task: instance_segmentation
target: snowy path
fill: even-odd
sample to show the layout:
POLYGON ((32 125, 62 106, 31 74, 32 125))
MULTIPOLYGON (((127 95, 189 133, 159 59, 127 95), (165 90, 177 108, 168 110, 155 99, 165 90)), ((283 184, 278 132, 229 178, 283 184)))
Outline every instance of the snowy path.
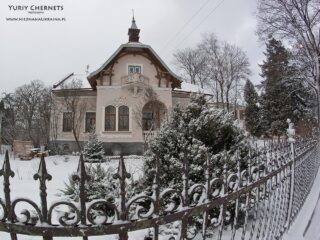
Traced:
POLYGON ((293 223, 289 230, 284 236, 283 240, 320 240, 320 226, 319 228, 320 216, 320 172, 319 170, 317 175, 312 188, 306 200, 297 217, 293 223))
POLYGON ((320 195, 319 195, 317 203, 316 208, 315 208, 309 223, 306 228, 304 234, 304 239, 309 240, 320 240, 320 231, 319 227, 320 217, 320 195))

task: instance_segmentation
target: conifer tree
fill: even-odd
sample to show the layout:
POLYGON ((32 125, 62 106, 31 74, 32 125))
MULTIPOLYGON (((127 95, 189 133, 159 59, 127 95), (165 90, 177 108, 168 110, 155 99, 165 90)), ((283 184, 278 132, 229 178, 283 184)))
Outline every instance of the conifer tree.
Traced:
POLYGON ((261 135, 260 118, 259 99, 259 97, 254 87, 254 86, 250 80, 247 80, 247 81, 244 88, 244 98, 246 103, 245 116, 245 122, 246 128, 251 135, 254 136, 258 137, 261 135))
POLYGON ((232 115, 221 110, 210 107, 210 106, 204 95, 198 94, 191 97, 190 102, 186 108, 175 107, 170 118, 162 126, 157 136, 149 142, 149 147, 145 154, 145 165, 144 169, 145 177, 145 186, 152 186, 154 175, 153 171, 155 164, 155 159, 159 159, 160 163, 160 175, 161 187, 171 187, 182 188, 182 175, 183 161, 187 161, 189 166, 189 179, 194 183, 205 182, 204 166, 206 157, 209 156, 210 170, 213 176, 219 176, 222 172, 222 167, 225 162, 230 170, 235 164, 235 151, 239 150, 241 156, 245 156, 248 151, 248 145, 242 130, 238 128, 234 125, 232 115), (224 157, 227 150, 229 157, 224 157))
POLYGON ((262 109, 262 117, 266 135, 272 135, 279 136, 285 133, 287 127, 286 118, 293 118, 293 108, 290 93, 286 85, 286 84, 292 76, 292 69, 289 63, 289 54, 280 41, 271 38, 266 45, 266 54, 265 52, 266 59, 261 66, 262 72, 261 76, 265 79, 263 83, 264 85, 264 92, 261 101, 262 109))
POLYGON ((86 161, 93 162, 99 162, 104 159, 105 150, 104 152, 104 147, 102 142, 98 140, 95 130, 91 130, 89 134, 89 140, 84 147, 84 149, 83 153, 86 161))

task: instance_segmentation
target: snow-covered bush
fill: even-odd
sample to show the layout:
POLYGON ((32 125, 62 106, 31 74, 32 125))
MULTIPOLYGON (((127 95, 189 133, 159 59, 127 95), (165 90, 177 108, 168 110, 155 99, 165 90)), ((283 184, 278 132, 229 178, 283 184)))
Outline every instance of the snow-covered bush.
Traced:
MULTIPOLYGON (((115 172, 114 168, 110 167, 106 169, 103 168, 101 163, 96 164, 91 164, 88 166, 86 166, 86 171, 87 175, 91 178, 85 186, 86 196, 86 201, 88 202, 92 200, 99 199, 105 199, 112 202, 120 196, 117 190, 119 187, 116 181, 114 181, 113 176, 115 172)), ((72 175, 70 175, 66 184, 65 182, 65 188, 60 191, 68 198, 75 201, 79 201, 79 181, 73 179, 72 175)))
MULTIPOLYGON (((104 166, 100 163, 92 163, 86 166, 86 172, 90 179, 85 185, 86 198, 86 202, 98 199, 104 199, 110 202, 117 203, 120 195, 119 191, 120 187, 119 180, 114 179, 114 175, 117 171, 113 167, 109 166, 104 166)), ((70 175, 66 184, 65 182, 65 188, 60 190, 64 196, 71 200, 75 201, 79 201, 79 181, 73 179, 72 175, 70 175)), ((126 191, 128 198, 133 196, 135 187, 135 183, 132 181, 127 181, 126 191)))
MULTIPOLYGON (((207 153, 210 159, 210 170, 212 177, 221 175, 223 163, 227 163, 229 168, 233 168, 236 162, 234 157, 236 150, 239 150, 240 156, 244 157, 248 151, 243 131, 235 126, 234 126, 231 114, 226 113, 210 106, 204 95, 198 94, 191 97, 190 104, 184 109, 178 107, 174 108, 172 115, 167 122, 163 124, 157 136, 150 141, 145 156, 146 161, 144 169, 146 182, 146 186, 151 186, 154 176, 153 171, 155 164, 155 158, 160 159, 160 177, 161 187, 177 187, 181 189, 182 183, 182 174, 183 160, 188 161, 189 167, 189 174, 190 184, 204 182, 204 167, 207 153), (228 153, 228 157, 226 158, 224 153, 228 153)), ((243 168, 246 161, 242 161, 243 168)))
MULTIPOLYGON (((160 162, 160 188, 164 189, 169 187, 182 190, 183 161, 186 160, 189 166, 189 181, 190 186, 196 183, 205 183, 205 166, 207 155, 209 159, 210 178, 220 177, 222 173, 224 163, 226 163, 228 170, 236 171, 237 160, 239 160, 241 169, 247 167, 246 157, 249 151, 249 145, 246 141, 243 131, 234 125, 232 115, 211 107, 205 96, 197 94, 191 97, 190 105, 183 109, 178 107, 174 108, 171 116, 162 126, 157 136, 148 143, 148 149, 145 154, 145 164, 144 169, 145 177, 144 188, 151 188, 154 177, 155 159, 158 158, 160 162)), ((188 219, 188 225, 193 227, 194 231, 201 231, 202 225, 201 217, 197 216, 188 219)), ((219 216, 219 208, 209 210, 210 221, 219 216)), ((233 222, 235 204, 234 203, 227 206, 231 214, 229 223, 233 222)), ((243 210, 239 210, 239 215, 238 224, 242 223, 243 210)), ((177 197, 177 205, 180 201, 177 197)))
POLYGON ((104 152, 104 147, 102 142, 98 140, 95 130, 91 130, 89 134, 89 139, 85 146, 84 147, 83 153, 85 158, 85 161, 92 162, 101 162, 104 158, 105 150, 104 152))

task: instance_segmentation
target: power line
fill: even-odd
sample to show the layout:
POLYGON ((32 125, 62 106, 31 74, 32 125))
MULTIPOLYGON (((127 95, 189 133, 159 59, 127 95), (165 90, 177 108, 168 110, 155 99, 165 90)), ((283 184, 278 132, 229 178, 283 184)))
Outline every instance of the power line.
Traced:
POLYGON ((173 49, 177 48, 180 45, 189 37, 209 16, 220 7, 225 0, 223 0, 219 2, 209 13, 209 14, 206 15, 205 18, 203 18, 201 22, 194 28, 192 30, 186 37, 182 39, 183 40, 179 42, 173 49))
POLYGON ((166 43, 161 49, 162 52, 169 44, 170 43, 177 38, 177 37, 185 28, 193 19, 210 1, 211 0, 207 0, 197 11, 196 13, 192 15, 189 19, 180 29, 174 36, 170 39, 166 43))

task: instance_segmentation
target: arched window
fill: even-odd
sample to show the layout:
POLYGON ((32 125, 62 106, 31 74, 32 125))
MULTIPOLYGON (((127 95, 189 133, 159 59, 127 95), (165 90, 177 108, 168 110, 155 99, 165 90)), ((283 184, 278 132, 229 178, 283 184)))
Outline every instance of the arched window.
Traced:
POLYGON ((142 110, 142 127, 144 131, 151 131, 158 130, 160 127, 161 123, 165 118, 167 111, 166 107, 162 102, 156 101, 151 101, 146 104, 145 105, 142 110))
POLYGON ((116 108, 113 106, 107 106, 105 109, 105 131, 115 131, 116 129, 116 108))
POLYGON ((118 121, 119 121, 118 123, 119 131, 129 131, 129 108, 126 106, 120 106, 119 109, 119 114, 118 121))

